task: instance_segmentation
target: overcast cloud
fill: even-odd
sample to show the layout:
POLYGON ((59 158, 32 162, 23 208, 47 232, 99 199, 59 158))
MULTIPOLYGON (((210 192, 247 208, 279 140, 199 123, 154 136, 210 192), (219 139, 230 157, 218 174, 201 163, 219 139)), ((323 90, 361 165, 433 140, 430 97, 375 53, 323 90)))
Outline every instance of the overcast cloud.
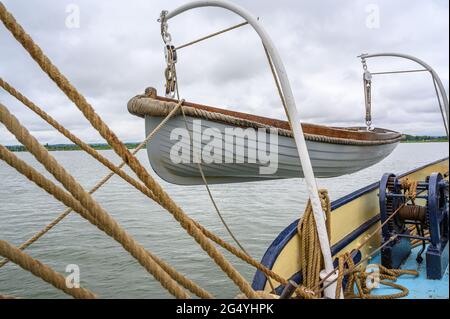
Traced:
MULTIPOLYGON (((448 88, 449 70, 449 21, 447 0, 348 0, 344 1, 328 0, 280 0, 276 1, 234 0, 259 17, 281 52, 288 72, 301 116, 307 122, 331 125, 364 125, 364 109, 362 85, 362 67, 356 56, 364 52, 398 52, 411 54, 423 59, 435 68, 448 88), (380 15, 380 28, 369 28, 366 23, 372 3, 378 6, 380 15)), ((123 141, 141 141, 144 136, 144 121, 129 114, 126 108, 127 101, 150 85, 163 92, 164 55, 159 25, 156 21, 162 9, 172 9, 187 1, 62 0, 3 0, 5 5, 59 68, 82 93, 123 141), (80 8, 80 29, 66 27, 67 7, 72 3, 80 8)), ((285 119, 259 39, 249 27, 245 27, 179 52, 178 72, 182 97, 190 101, 276 118, 285 119)), ((444 135, 433 86, 428 74, 419 74, 377 77, 374 82, 374 125, 410 134, 444 135)), ((0 30, 0 76, 13 85, 80 137, 88 142, 103 142, 73 104, 63 95, 12 37, 2 24, 0 30)), ((241 21, 238 17, 221 9, 203 8, 182 15, 170 21, 169 27, 174 43, 178 45, 241 21)), ((35 115, 0 89, 0 99, 31 131, 43 143, 66 143, 67 141, 35 115)), ((371 71, 412 68, 418 67, 397 59, 375 59, 368 62, 371 71)), ((0 143, 10 145, 18 142, 0 125, 0 143)))

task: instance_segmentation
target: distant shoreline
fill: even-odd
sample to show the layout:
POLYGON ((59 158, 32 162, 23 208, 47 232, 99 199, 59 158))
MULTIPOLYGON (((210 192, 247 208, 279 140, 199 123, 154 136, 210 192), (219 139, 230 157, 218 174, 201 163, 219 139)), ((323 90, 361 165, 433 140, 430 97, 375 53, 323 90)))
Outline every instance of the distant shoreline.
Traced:
MULTIPOLYGON (((81 149, 80 147, 74 144, 60 144, 54 145, 44 144, 46 145, 42 145, 49 151, 80 151, 81 149)), ((15 145, 11 146, 6 146, 6 148, 13 152, 28 152, 28 151, 24 146, 20 145, 15 145)), ((89 146, 96 150, 110 150, 112 149, 110 145, 106 144, 89 144, 89 146)), ((134 149, 141 143, 125 143, 125 146, 129 149, 134 149)), ((146 148, 145 145, 144 148, 146 148)))
POLYGON ((420 141, 406 140, 400 142, 402 143, 441 143, 448 142, 448 140, 447 139, 444 139, 440 140, 418 140, 420 141))
MULTIPOLYGON (((401 143, 431 143, 448 142, 448 138, 443 137, 417 136, 406 135, 404 140, 401 141, 401 143)), ((74 144, 54 144, 56 145, 45 144, 44 147, 49 151, 78 151, 82 149, 74 144)), ((29 152, 24 146, 20 145, 12 145, 10 146, 6 146, 6 148, 13 152, 29 152)), ((97 143, 95 144, 89 144, 89 146, 96 150, 108 150, 112 149, 110 145, 106 144, 97 143)), ((141 143, 125 143, 125 146, 129 149, 134 149, 141 143)))
POLYGON ((420 143, 439 142, 448 142, 448 138, 445 136, 418 136, 408 135, 404 135, 404 140, 400 141, 403 143, 420 143))

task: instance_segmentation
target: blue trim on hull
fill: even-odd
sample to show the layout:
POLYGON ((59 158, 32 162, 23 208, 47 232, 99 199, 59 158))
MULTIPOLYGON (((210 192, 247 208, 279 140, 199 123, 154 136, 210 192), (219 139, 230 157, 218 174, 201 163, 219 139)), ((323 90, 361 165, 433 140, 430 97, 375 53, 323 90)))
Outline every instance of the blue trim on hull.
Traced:
MULTIPOLYGON (((271 270, 278 256, 287 243, 297 234, 297 226, 299 219, 297 219, 281 232, 268 248, 261 261, 263 265, 271 270)), ((375 217, 366 222, 352 232, 340 241, 331 247, 332 255, 336 255, 338 253, 349 244, 375 224, 380 220, 380 216, 375 216, 375 217)), ((371 184, 332 202, 331 207, 332 211, 378 188, 380 182, 376 182, 371 184)), ((261 271, 257 270, 254 277, 252 285, 254 290, 263 290, 266 283, 266 276, 261 271)), ((447 157, 427 164, 398 176, 400 178, 418 171, 427 167, 444 161, 450 159, 447 157)), ((297 275, 296 273, 293 277, 297 275)))

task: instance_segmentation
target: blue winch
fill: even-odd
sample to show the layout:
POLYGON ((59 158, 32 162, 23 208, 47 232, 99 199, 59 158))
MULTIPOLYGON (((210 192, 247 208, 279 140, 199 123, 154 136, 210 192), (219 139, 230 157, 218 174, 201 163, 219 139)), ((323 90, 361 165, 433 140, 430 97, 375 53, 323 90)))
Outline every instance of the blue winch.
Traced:
POLYGON ((382 227, 382 247, 381 254, 382 264, 389 268, 400 268, 401 265, 411 253, 412 246, 411 242, 422 243, 422 248, 418 254, 416 259, 419 264, 423 261, 422 255, 426 248, 426 267, 428 279, 441 279, 445 272, 448 264, 449 210, 449 184, 442 174, 434 173, 427 177, 425 181, 413 181, 408 185, 408 180, 398 178, 393 174, 388 173, 383 175, 380 183, 379 192, 380 211, 382 227))

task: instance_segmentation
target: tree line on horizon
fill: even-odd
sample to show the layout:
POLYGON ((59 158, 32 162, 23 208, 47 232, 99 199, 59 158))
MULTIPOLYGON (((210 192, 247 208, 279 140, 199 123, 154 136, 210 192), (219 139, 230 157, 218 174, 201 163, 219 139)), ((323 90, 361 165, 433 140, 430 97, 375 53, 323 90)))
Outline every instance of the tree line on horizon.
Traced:
MULTIPOLYGON (((404 135, 404 138, 402 142, 408 143, 431 142, 447 142, 448 140, 446 136, 429 136, 425 135, 421 136, 409 135, 404 135)), ((80 146, 73 144, 44 144, 43 146, 50 151, 68 151, 81 150, 80 146)), ((107 150, 111 149, 111 145, 104 143, 97 143, 88 145, 97 150, 107 150)), ((28 150, 22 145, 11 145, 6 147, 7 149, 14 152, 25 152, 28 150)), ((140 143, 125 143, 125 146, 129 149, 133 149, 137 147, 140 143)))

